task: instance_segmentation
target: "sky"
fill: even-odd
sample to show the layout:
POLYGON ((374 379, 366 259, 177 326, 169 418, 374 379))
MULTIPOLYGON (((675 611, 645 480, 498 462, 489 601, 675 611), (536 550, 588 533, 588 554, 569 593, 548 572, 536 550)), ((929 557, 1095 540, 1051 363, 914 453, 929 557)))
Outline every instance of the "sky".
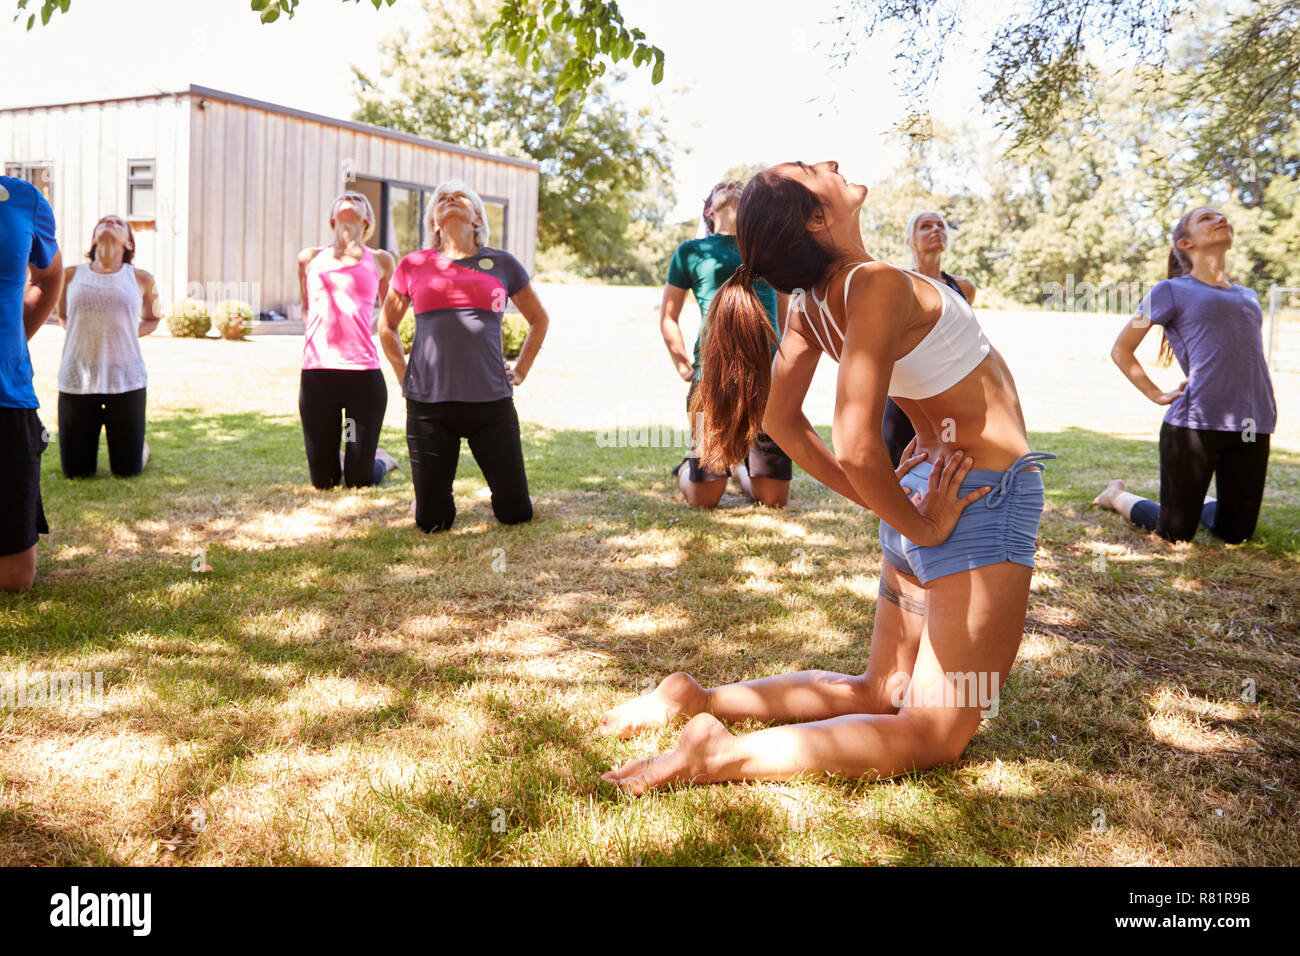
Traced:
MULTIPOLYGON (((743 163, 836 159, 848 179, 875 187, 901 157, 901 147, 889 144, 885 136, 910 106, 899 93, 890 38, 863 41, 848 67, 835 67, 828 46, 843 29, 830 22, 844 0, 625 0, 619 4, 628 25, 641 28, 666 53, 665 81, 652 88, 647 71, 635 72, 615 91, 631 108, 648 104, 662 112, 669 134, 680 146, 674 161, 677 203, 672 219, 697 217, 703 196, 726 168, 743 163)), ((192 83, 344 119, 355 109, 351 65, 373 74, 379 69, 381 39, 405 25, 419 32, 423 19, 419 0, 401 0, 377 12, 367 0, 357 4, 328 0, 303 0, 295 17, 262 26, 243 0, 75 0, 72 11, 29 33, 5 16, 0 24, 5 80, 0 86, 0 107, 54 103, 183 89, 192 83)), ((980 46, 979 32, 956 38, 930 105, 937 119, 952 125, 971 120, 990 137, 993 126, 979 116, 980 62, 970 51, 980 46)), ((982 0, 976 6, 989 24, 997 7, 1013 0, 982 0)), ((0 11, 14 7, 14 0, 0 0, 0 11)))

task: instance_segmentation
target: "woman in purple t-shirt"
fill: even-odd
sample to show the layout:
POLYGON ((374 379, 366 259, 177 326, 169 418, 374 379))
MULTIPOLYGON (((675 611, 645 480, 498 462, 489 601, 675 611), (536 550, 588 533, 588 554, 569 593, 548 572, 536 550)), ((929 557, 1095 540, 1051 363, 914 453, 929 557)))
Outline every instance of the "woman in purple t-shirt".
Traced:
POLYGON ((1110 354, 1121 370, 1146 397, 1169 408, 1160 432, 1161 494, 1159 504, 1125 491, 1125 481, 1114 479, 1093 502, 1173 541, 1192 540, 1199 521, 1228 544, 1245 541, 1254 533, 1263 497, 1271 436, 1276 424, 1276 403, 1262 343, 1262 312, 1256 293, 1228 279, 1224 262, 1235 233, 1223 213, 1202 206, 1184 215, 1174 227, 1167 279, 1156 285, 1140 303, 1139 311, 1120 334, 1110 354), (1162 365, 1176 358, 1186 377, 1178 388, 1163 393, 1149 378, 1134 353, 1153 323, 1163 328, 1162 365), (1215 479, 1217 500, 1204 501, 1212 475, 1215 479))

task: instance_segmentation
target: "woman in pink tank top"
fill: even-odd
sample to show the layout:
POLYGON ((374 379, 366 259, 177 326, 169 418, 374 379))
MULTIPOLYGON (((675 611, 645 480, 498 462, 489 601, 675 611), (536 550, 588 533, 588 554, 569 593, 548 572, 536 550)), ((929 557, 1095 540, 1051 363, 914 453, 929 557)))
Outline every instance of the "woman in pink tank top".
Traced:
POLYGON ((368 199, 361 193, 348 191, 338 197, 331 208, 330 225, 336 234, 332 246, 306 248, 297 257, 304 319, 304 348, 299 404, 311 481, 315 487, 328 490, 341 482, 352 488, 377 484, 398 463, 377 445, 387 404, 387 392, 371 330, 375 303, 384 297, 395 266, 392 255, 381 249, 372 250, 364 243, 374 232, 375 215, 368 199))

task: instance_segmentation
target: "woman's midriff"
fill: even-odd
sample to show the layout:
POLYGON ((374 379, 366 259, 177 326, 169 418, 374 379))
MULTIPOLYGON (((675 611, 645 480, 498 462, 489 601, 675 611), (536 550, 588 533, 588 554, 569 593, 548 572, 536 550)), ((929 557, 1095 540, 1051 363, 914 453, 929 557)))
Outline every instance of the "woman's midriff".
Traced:
POLYGON ((1004 471, 1030 449, 1018 396, 1010 371, 996 350, 992 350, 981 364, 953 387, 935 396, 919 400, 895 398, 896 402, 912 422, 917 431, 917 453, 926 452, 928 461, 933 462, 959 451, 974 460, 971 468, 1004 471))

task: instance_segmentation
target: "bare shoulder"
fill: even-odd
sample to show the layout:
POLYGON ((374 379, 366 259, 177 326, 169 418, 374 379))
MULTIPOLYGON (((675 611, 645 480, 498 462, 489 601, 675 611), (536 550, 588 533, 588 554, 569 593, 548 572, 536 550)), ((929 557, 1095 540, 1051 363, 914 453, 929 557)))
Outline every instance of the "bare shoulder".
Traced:
POLYGON ((851 283, 848 292, 848 299, 852 304, 868 305, 878 300, 896 301, 913 295, 913 280, 903 271, 885 262, 873 261, 853 270, 846 270, 852 273, 851 281, 847 273, 845 281, 851 283))
POLYGON ((146 290, 153 286, 155 280, 153 274, 143 269, 135 268, 134 271, 136 279, 141 288, 146 290))
POLYGON ((64 279, 65 283, 70 282, 78 268, 76 264, 65 267, 64 272, 64 279))
POLYGON ((976 284, 969 277, 953 275, 953 278, 957 283, 968 302, 972 302, 977 290, 976 284))
POLYGON ((376 261, 385 272, 392 272, 395 268, 396 264, 394 256, 386 250, 382 249, 374 249, 372 253, 376 261))
POLYGON ((323 247, 307 247, 300 251, 298 255, 298 261, 300 265, 306 265, 312 261, 323 247))

